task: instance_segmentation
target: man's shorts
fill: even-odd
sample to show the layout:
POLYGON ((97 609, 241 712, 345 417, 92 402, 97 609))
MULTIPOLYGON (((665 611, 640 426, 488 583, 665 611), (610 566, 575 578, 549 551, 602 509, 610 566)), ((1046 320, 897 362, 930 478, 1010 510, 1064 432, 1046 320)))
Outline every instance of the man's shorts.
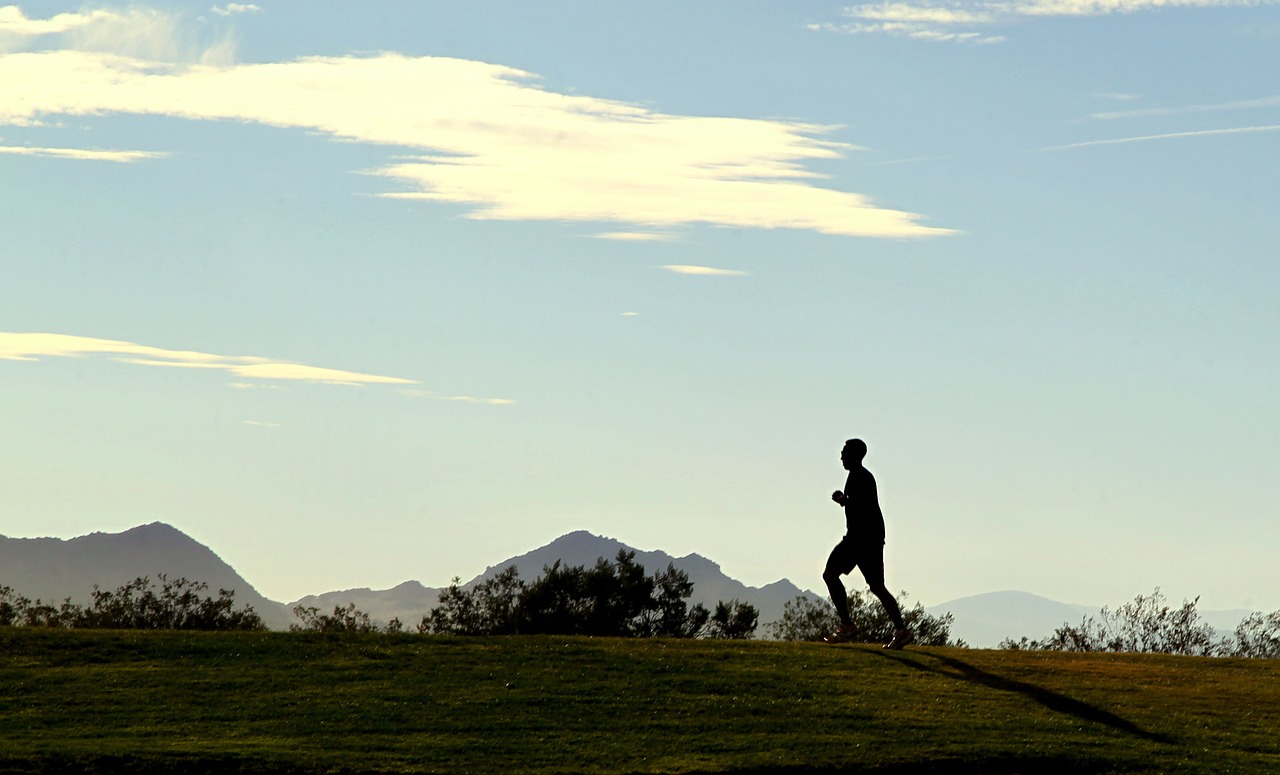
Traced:
POLYGON ((883 539, 876 538, 863 538, 847 535, 833 549, 828 559, 826 568, 836 571, 842 575, 850 573, 855 566, 859 568, 868 584, 872 586, 884 583, 883 539))

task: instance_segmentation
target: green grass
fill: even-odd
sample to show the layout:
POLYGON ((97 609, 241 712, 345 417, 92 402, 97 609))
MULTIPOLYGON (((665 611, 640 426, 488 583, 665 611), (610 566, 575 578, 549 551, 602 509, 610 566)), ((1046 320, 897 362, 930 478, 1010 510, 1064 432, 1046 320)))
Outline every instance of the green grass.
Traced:
POLYGON ((890 654, 873 647, 832 647, 815 644, 526 637, 472 639, 385 635, 342 637, 278 633, 177 633, 62 631, 0 627, 0 772, 370 773, 375 772, 764 772, 791 773, 857 770, 876 772, 1280 772, 1280 662, 1140 655, 1097 655, 914 648, 890 654))

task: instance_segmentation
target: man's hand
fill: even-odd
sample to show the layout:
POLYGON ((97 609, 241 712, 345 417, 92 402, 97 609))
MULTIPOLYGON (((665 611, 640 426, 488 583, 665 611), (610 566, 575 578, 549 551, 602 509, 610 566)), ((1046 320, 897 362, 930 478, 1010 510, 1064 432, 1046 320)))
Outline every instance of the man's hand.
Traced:
POLYGON ((841 491, 838 490, 832 493, 832 500, 838 504, 844 506, 846 502, 845 494, 841 491))

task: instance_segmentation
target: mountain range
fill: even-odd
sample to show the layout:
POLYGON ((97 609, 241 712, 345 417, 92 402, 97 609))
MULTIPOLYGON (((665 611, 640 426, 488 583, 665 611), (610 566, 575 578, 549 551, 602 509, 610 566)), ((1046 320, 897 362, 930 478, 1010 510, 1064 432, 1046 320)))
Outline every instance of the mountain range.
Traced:
MULTIPOLYGON (((55 603, 69 597, 73 602, 88 603, 94 586, 111 590, 140 576, 181 578, 208 583, 212 595, 222 588, 234 591, 237 606, 251 605, 272 629, 284 629, 297 621, 291 610, 296 606, 313 606, 326 613, 338 606, 353 605, 381 623, 398 617, 411 630, 437 602, 441 590, 410 580, 384 591, 364 588, 325 592, 283 604, 266 598, 212 550, 169 525, 156 522, 115 534, 97 533, 70 539, 0 537, 0 584, 30 598, 55 603)), ((677 558, 661 551, 639 551, 614 539, 576 530, 532 551, 494 564, 461 586, 468 589, 513 565, 524 580, 535 580, 545 567, 559 561, 568 566, 593 566, 601 557, 612 561, 619 551, 634 551, 636 561, 652 573, 671 565, 687 573, 694 586, 691 602, 713 608, 717 601, 741 600, 758 608, 761 636, 765 625, 781 617, 785 603, 799 596, 823 599, 785 579, 760 587, 750 587, 724 574, 718 564, 696 553, 677 558)), ((999 591, 957 599, 926 608, 929 615, 953 614, 952 636, 978 648, 994 647, 1004 638, 1044 638, 1065 623, 1078 624, 1083 617, 1097 615, 1099 606, 1065 604, 1023 591, 999 591)), ((1250 611, 1200 611, 1201 618, 1224 634, 1232 630, 1250 611)))
MULTIPOLYGON (((412 629, 437 602, 441 590, 410 580, 387 590, 349 589, 307 596, 287 604, 269 600, 211 550, 170 525, 156 522, 114 534, 97 533, 70 539, 0 537, 0 584, 32 599, 57 602, 69 597, 73 602, 89 603, 94 586, 110 590, 141 576, 179 578, 208 583, 211 595, 224 588, 234 592, 237 607, 250 604, 272 629, 285 629, 297 620, 291 610, 297 606, 313 606, 326 613, 336 607, 352 604, 381 623, 397 618, 412 629)), ((762 587, 750 587, 725 575, 717 564, 695 553, 677 558, 660 551, 637 551, 616 540, 577 530, 531 552, 499 562, 461 586, 468 589, 514 564, 523 580, 532 580, 557 560, 569 566, 593 565, 602 557, 611 561, 620 550, 636 551, 636 561, 651 573, 671 565, 686 572, 695 586, 690 601, 713 608, 717 601, 738 599, 759 609, 761 626, 780 617, 785 603, 801 595, 811 595, 785 579, 762 587)))
MULTIPOLYGON (((761 626, 781 617, 785 603, 801 595, 816 596, 783 579, 762 587, 750 587, 724 574, 719 565, 695 553, 678 558, 661 551, 636 550, 615 539, 597 536, 585 531, 576 531, 565 535, 542 547, 491 566, 475 578, 461 585, 466 590, 514 565, 521 579, 531 581, 541 575, 544 568, 558 561, 567 566, 594 566, 600 558, 612 561, 620 551, 635 551, 635 561, 651 573, 666 569, 669 564, 685 572, 694 586, 690 603, 700 603, 712 610, 718 601, 740 600, 755 606, 759 612, 761 626)), ((409 580, 389 590, 354 589, 330 592, 301 599, 295 605, 314 606, 323 611, 351 603, 374 618, 385 622, 396 616, 407 625, 415 625, 428 610, 435 605, 440 591, 409 580)))

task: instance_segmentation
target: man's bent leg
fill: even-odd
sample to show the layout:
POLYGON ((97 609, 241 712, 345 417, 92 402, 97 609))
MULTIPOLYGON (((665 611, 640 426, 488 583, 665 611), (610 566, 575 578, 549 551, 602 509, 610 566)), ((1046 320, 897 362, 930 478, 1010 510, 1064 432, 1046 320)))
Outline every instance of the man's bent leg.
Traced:
POLYGON ((852 625, 848 607, 847 593, 842 581, 840 572, 829 564, 822 575, 828 589, 831 601, 835 608, 842 625, 852 625))
POLYGON ((823 572, 823 579, 828 589, 832 603, 835 607, 842 625, 852 627, 852 622, 848 608, 847 593, 840 576, 851 572, 857 562, 856 548, 847 535, 832 549, 823 572))
POLYGON ((851 571, 856 560, 852 545, 846 540, 841 541, 831 552, 823 573, 823 578, 840 621, 835 631, 823 637, 823 641, 832 644, 848 642, 856 638, 857 631, 851 620, 848 605, 847 595, 841 576, 851 571))

